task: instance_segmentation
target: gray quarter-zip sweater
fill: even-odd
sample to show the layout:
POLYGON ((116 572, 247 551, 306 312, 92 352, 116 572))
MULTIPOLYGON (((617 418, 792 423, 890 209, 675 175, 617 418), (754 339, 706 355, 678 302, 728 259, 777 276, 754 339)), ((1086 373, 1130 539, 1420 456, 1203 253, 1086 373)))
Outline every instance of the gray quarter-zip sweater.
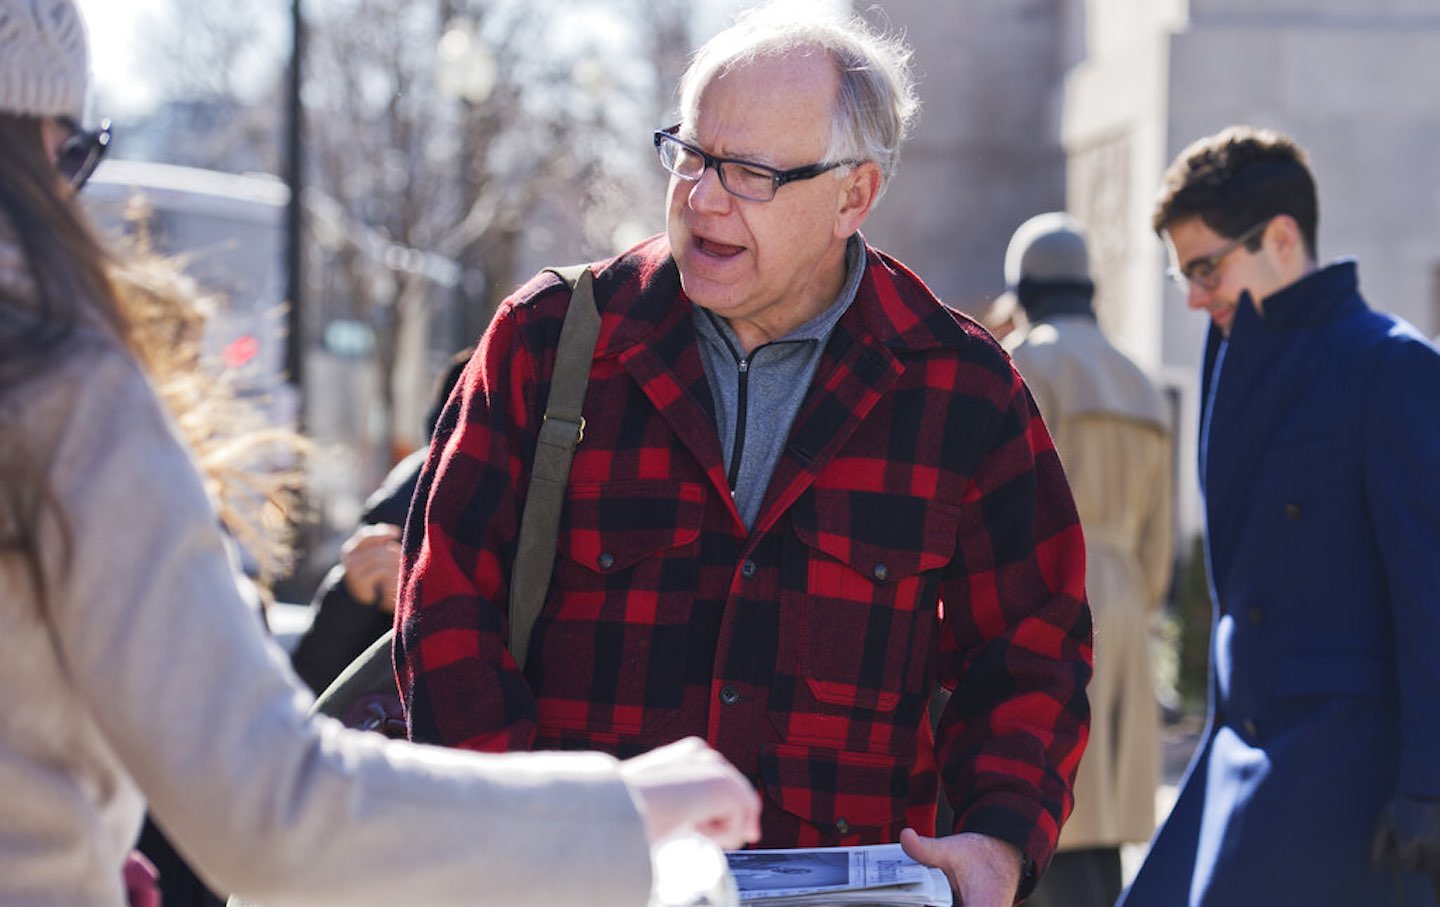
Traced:
POLYGON ((854 300, 864 271, 864 244, 857 233, 848 241, 846 258, 847 278, 836 300, 821 313, 783 337, 759 346, 746 357, 737 336, 725 320, 696 305, 693 310, 701 354, 714 401, 718 431, 732 494, 747 529, 753 527, 772 473, 788 438, 790 428, 806 394, 831 330, 854 300))

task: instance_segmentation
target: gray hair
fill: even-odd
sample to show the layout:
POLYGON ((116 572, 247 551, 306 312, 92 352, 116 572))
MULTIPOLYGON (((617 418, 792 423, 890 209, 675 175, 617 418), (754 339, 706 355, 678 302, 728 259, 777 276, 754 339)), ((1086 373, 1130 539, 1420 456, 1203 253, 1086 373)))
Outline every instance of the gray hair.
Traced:
POLYGON ((848 160, 873 161, 883 172, 882 194, 897 167, 900 147, 919 109, 910 68, 911 52, 899 35, 881 33, 856 15, 843 19, 811 6, 780 0, 741 12, 734 23, 697 50, 679 85, 681 119, 690 124, 697 116, 700 93, 712 80, 744 65, 798 51, 816 51, 830 56, 837 68, 841 82, 824 163, 848 160))

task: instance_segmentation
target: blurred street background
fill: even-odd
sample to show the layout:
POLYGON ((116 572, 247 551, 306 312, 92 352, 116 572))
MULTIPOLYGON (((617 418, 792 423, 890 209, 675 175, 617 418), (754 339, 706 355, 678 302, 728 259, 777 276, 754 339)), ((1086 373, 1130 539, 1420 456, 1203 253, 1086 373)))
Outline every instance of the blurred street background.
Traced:
MULTIPOLYGON (((297 425, 319 445, 309 465, 309 516, 299 525, 303 553, 279 597, 305 603, 387 467, 426 441, 423 418, 434 383, 452 353, 474 341, 502 297, 540 268, 608 256, 663 228, 664 173, 654 159, 650 131, 674 122, 674 86, 690 52, 744 3, 678 0, 80 0, 96 35, 97 115, 115 120, 113 154, 86 195, 112 230, 133 230, 136 211, 147 213, 151 242, 188 256, 194 273, 229 299, 212 326, 211 351, 284 421, 297 425)), ((865 229, 868 240, 907 262, 952 306, 977 315, 1002 291, 1004 246, 1016 226, 1039 211, 1066 209, 1090 226, 1101 326, 1166 389, 1176 436, 1176 582, 1156 628, 1157 703, 1166 713, 1167 805, 1203 716, 1210 612, 1198 539, 1202 523, 1194 468, 1198 361, 1206 324, 1164 280, 1165 252, 1148 223, 1162 168, 1190 141, 1234 122, 1278 128, 1309 149, 1321 192, 1320 258, 1358 256, 1369 301, 1435 335, 1440 323, 1440 0, 884 0, 854 4, 857 12, 904 32, 915 50, 923 112, 892 187, 865 229)), ((278 614, 281 635, 304 622, 304 608, 278 614)))

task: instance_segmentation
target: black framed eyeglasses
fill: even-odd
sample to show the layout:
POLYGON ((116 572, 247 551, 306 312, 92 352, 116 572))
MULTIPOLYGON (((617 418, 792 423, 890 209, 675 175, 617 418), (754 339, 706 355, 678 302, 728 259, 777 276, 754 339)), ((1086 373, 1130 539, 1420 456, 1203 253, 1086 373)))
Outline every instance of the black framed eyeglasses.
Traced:
POLYGON ((56 168, 74 190, 79 190, 89 179, 105 156, 112 136, 110 119, 102 119, 97 129, 92 131, 83 130, 74 120, 61 117, 58 122, 72 133, 60 147, 56 160, 56 168))
POLYGON ((1220 281, 1218 267, 1225 258, 1258 235, 1268 224, 1272 218, 1267 217, 1232 240, 1211 255, 1192 261, 1182 269, 1174 266, 1167 269, 1167 276, 1183 289, 1189 284, 1194 284, 1208 292, 1218 288, 1220 281))
POLYGON ((815 164, 782 170, 758 163, 737 159, 717 157, 679 138, 677 125, 654 132, 653 139, 662 166, 673 175, 691 182, 699 181, 707 168, 715 168, 722 187, 734 196, 751 201, 766 202, 773 200, 780 187, 788 183, 810 179, 840 167, 855 165, 861 161, 851 160, 815 164))

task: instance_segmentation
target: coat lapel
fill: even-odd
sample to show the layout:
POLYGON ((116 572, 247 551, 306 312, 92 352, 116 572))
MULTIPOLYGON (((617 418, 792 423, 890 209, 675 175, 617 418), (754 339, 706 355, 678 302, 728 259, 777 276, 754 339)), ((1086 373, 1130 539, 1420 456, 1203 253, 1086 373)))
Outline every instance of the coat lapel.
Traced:
POLYGON ((1213 588, 1223 603, 1227 576, 1240 554, 1237 546, 1248 543, 1242 536, 1258 490, 1255 485, 1267 456, 1279 440, 1293 441, 1301 401, 1313 394, 1324 364, 1313 341, 1320 326, 1365 307, 1357 293, 1354 263, 1342 263, 1312 274, 1265 300, 1263 320, 1250 301, 1238 305, 1229 340, 1223 339, 1212 325, 1202 378, 1201 481, 1205 499, 1213 588))
POLYGON ((902 374, 903 367, 893 353, 863 328, 859 312, 852 306, 830 337, 805 400, 792 427, 789 439, 773 474, 755 528, 762 533, 809 487, 835 453, 846 444, 881 398, 902 374))
POLYGON ((720 443, 716 432, 713 396, 701 360, 690 311, 692 305, 680 287, 678 270, 665 245, 658 243, 648 250, 653 255, 664 253, 664 259, 647 262, 633 299, 616 298, 612 303, 625 313, 620 329, 608 341, 606 353, 616 355, 622 368, 630 375, 702 470, 723 501, 731 501, 720 443))
MULTIPOLYGON (((882 253, 867 247, 866 272, 854 303, 837 324, 829 340, 770 483, 753 533, 763 533, 813 482, 822 469, 851 438, 905 370, 893 348, 924 350, 965 331, 914 275, 882 253)), ((700 356, 688 299, 680 288, 678 271, 661 237, 621 268, 629 273, 617 279, 616 296, 605 303, 603 315, 620 315, 614 335, 602 334, 603 355, 614 355, 672 429, 679 442, 701 466, 716 492, 730 504, 738 525, 741 521, 731 498, 716 430, 713 398, 700 356)))

